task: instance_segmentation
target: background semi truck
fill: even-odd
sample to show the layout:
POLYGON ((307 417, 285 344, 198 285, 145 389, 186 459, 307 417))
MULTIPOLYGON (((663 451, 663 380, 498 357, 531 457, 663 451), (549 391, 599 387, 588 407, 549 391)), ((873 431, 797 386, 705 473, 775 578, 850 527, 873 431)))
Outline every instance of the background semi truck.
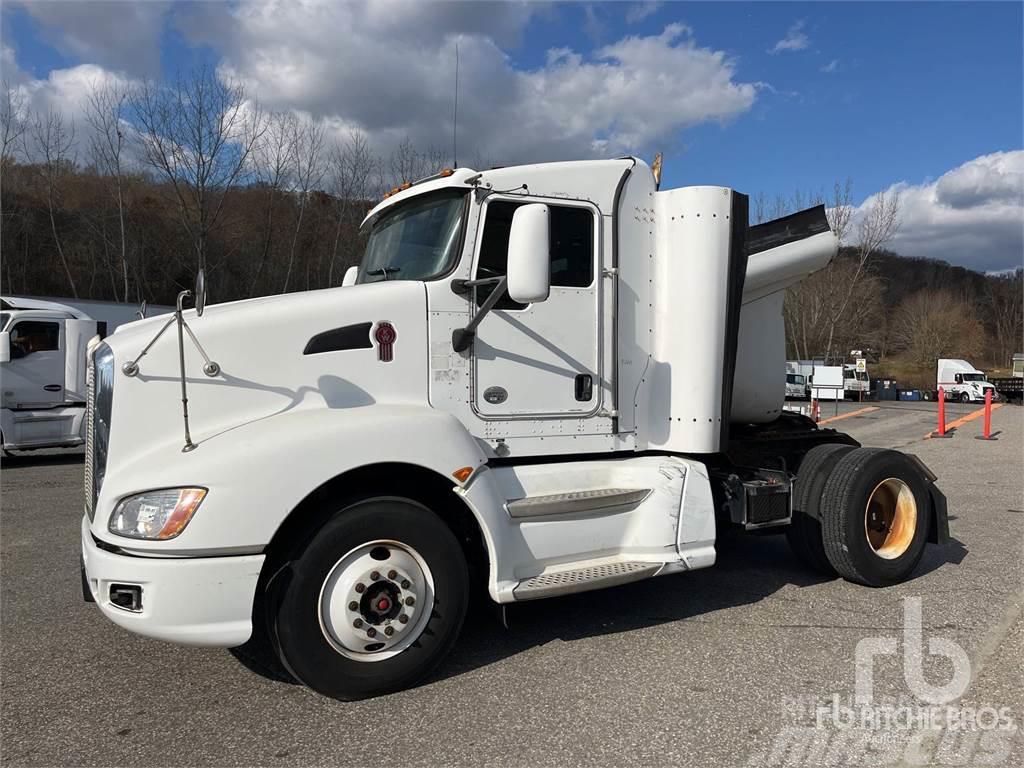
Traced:
MULTIPOLYGON (((948 535, 945 501, 931 473, 914 457, 895 451, 860 448, 854 439, 784 409, 782 302, 785 288, 827 264, 838 248, 822 206, 750 228, 745 194, 710 186, 660 190, 658 176, 636 157, 476 170, 460 168, 394 190, 365 217, 366 255, 346 287, 203 307, 205 292, 197 280, 196 309, 135 323, 92 345, 82 542, 84 592, 111 621, 143 635, 191 645, 241 647, 324 694, 348 700, 415 685, 452 649, 474 588, 502 606, 713 566, 720 530, 785 532, 797 556, 811 568, 876 588, 909 578, 929 541, 942 543, 948 535)), ((608 614, 627 609, 610 596, 608 614)))
MULTIPOLYGON (((87 343, 94 336, 104 336, 118 327, 139 317, 140 309, 128 305, 78 301, 74 304, 26 297, 3 297, 0 304, 0 388, 2 392, 2 407, 0 411, 0 430, 3 450, 29 450, 41 448, 82 446, 85 438, 84 421, 86 395, 87 343)), ((161 306, 157 311, 171 309, 161 306)))
POLYGON ((991 391, 995 395, 995 388, 986 378, 985 373, 977 369, 968 361, 960 359, 937 359, 936 389, 943 388, 945 399, 950 400, 959 400, 966 403, 973 402, 984 402, 986 391, 991 391))

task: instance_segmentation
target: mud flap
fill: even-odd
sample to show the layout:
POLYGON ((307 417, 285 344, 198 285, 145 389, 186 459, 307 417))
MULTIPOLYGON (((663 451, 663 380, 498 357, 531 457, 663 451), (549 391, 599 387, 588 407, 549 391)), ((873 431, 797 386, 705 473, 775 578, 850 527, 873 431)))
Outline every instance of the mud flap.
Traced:
POLYGON ((84 558, 80 552, 80 571, 82 595, 84 601, 88 603, 96 603, 89 584, 84 563, 84 558))
POLYGON ((906 455, 916 464, 928 482, 929 495, 931 500, 930 509, 930 522, 927 542, 946 546, 949 541, 949 530, 947 504, 946 497, 934 483, 937 478, 925 464, 914 454, 907 453, 906 455))

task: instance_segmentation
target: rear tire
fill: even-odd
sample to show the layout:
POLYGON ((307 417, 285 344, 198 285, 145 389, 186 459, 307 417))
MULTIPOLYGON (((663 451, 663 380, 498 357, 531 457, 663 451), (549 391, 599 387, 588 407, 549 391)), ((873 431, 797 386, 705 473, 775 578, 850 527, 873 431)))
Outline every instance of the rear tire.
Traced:
POLYGON ((298 680, 324 695, 341 700, 362 699, 410 687, 430 673, 453 647, 462 625, 468 604, 468 573, 464 553, 452 532, 433 511, 405 498, 375 498, 353 504, 333 515, 291 564, 291 576, 280 592, 273 620, 280 660, 298 680))
POLYGON ((922 558, 928 534, 930 499, 926 481, 919 469, 906 455, 890 449, 859 448, 846 454, 839 460, 824 487, 821 502, 821 520, 825 553, 838 574, 847 580, 875 587, 892 585, 908 578, 922 558))
POLYGON ((793 516, 791 524, 786 531, 787 540, 794 553, 804 566, 824 575, 835 576, 836 572, 826 555, 819 518, 822 491, 833 468, 844 455, 855 449, 851 446, 833 443, 816 446, 808 452, 799 466, 793 492, 793 516))

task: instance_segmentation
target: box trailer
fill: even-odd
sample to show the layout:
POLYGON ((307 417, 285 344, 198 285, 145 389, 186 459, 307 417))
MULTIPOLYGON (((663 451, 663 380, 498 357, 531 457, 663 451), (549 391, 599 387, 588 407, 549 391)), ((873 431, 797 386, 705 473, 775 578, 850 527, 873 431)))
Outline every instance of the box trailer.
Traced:
POLYGON ((271 660, 296 680, 340 700, 366 697, 414 685, 450 652, 464 620, 471 588, 481 588, 498 607, 712 567, 721 530, 784 530, 799 559, 820 571, 874 587, 898 583, 912 574, 927 544, 948 538, 944 497, 921 462, 898 451, 860 448, 855 439, 784 410, 782 301, 786 288, 826 265, 838 249, 822 206, 751 228, 745 194, 710 185, 661 190, 654 172, 636 157, 476 170, 460 168, 396 189, 366 215, 367 248, 357 273, 344 287, 223 304, 192 310, 134 324, 92 346, 84 513, 81 523, 84 591, 110 620, 139 634, 183 644, 232 647, 271 660))

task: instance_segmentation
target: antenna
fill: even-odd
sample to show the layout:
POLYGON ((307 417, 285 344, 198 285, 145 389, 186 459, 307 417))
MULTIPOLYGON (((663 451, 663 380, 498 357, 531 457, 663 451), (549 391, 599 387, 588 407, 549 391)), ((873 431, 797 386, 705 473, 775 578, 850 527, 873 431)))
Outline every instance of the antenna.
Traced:
POLYGON ((456 54, 455 71, 455 86, 454 103, 453 126, 453 167, 458 169, 457 154, 457 127, 458 105, 458 90, 459 68, 459 52, 458 43, 456 40, 455 49, 456 54))

